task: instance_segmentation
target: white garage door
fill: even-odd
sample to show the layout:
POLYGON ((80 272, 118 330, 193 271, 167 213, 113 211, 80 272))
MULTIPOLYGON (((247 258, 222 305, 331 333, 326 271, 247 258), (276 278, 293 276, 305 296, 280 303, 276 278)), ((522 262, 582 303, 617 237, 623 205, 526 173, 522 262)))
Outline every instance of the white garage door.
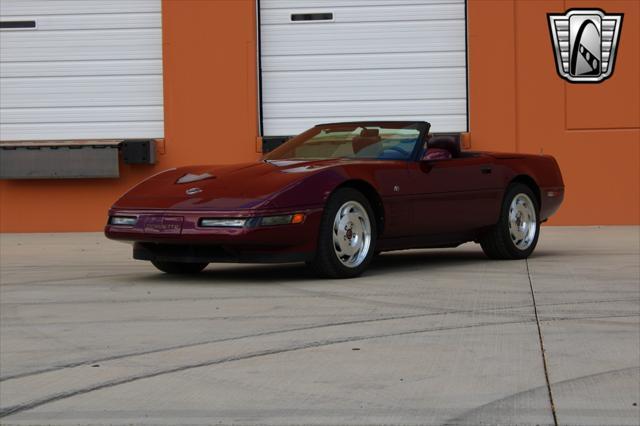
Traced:
POLYGON ((434 132, 467 132, 466 22, 465 0, 260 0, 262 111, 263 136, 292 135, 321 122, 352 120, 428 120, 434 132))
POLYGON ((0 0, 0 140, 46 140, 156 138, 164 136, 163 113, 161 0, 0 0))

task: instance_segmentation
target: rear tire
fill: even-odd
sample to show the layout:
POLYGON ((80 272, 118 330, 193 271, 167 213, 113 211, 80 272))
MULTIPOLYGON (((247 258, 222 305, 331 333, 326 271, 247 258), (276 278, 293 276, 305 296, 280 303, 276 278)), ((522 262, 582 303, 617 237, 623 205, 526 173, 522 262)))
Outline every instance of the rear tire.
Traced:
POLYGON ((330 278, 351 278, 360 275, 370 263, 374 255, 374 251, 377 235, 375 216, 368 200, 362 193, 352 188, 342 188, 335 191, 327 202, 319 230, 318 245, 314 259, 308 263, 319 276, 330 278))
POLYGON ((536 247, 540 232, 539 213, 539 206, 535 194, 529 186, 519 183, 514 183, 507 188, 501 209, 499 221, 481 236, 480 243, 485 254, 491 259, 524 259, 530 256, 536 247))
POLYGON ((155 261, 150 262, 159 270, 168 274, 195 274, 201 272, 209 263, 197 263, 175 262, 155 261))

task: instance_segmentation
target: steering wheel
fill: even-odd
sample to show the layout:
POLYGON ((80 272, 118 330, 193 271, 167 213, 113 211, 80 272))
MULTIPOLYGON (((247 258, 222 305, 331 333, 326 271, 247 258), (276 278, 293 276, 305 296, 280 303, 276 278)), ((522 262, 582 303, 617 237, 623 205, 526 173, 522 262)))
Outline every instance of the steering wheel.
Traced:
POLYGON ((390 151, 389 150, 398 152, 399 153, 406 157, 410 157, 410 153, 402 149, 397 146, 392 146, 386 149, 382 152, 386 151, 390 151))

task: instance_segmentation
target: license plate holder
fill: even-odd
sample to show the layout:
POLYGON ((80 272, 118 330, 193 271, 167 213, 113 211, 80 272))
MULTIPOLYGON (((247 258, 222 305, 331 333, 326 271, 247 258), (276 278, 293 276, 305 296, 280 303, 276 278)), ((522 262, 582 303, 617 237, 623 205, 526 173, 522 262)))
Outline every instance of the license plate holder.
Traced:
POLYGON ((149 216, 146 218, 144 231, 146 234, 159 235, 181 235, 184 218, 181 216, 172 216, 158 215, 156 216, 149 216))

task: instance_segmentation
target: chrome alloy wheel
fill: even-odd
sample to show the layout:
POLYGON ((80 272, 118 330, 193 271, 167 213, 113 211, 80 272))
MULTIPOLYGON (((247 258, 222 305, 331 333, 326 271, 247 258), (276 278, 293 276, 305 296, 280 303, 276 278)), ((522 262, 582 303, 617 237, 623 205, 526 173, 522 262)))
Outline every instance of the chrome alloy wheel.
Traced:
POLYGON ((366 209, 359 203, 355 201, 348 201, 339 208, 336 214, 333 225, 333 243, 335 254, 342 264, 350 268, 357 268, 365 259, 370 250, 371 240, 371 224, 366 209))
POLYGON ((513 199, 510 205, 508 219, 510 236, 514 244, 518 249, 523 251, 528 249, 534 241, 538 225, 535 208, 534 204, 527 194, 519 193, 513 199))

